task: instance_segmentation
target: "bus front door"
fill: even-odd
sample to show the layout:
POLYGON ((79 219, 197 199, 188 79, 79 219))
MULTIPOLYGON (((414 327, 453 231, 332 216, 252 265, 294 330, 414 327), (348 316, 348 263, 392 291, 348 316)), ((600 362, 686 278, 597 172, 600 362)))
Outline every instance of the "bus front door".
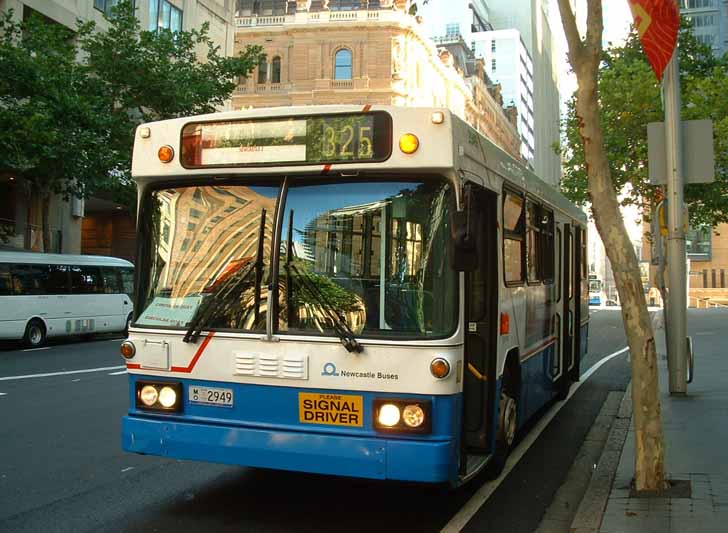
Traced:
POLYGON ((497 352, 496 344, 497 340, 498 257, 497 242, 497 196, 483 188, 473 186, 471 204, 478 256, 478 265, 475 271, 466 273, 465 300, 465 348, 463 440, 465 454, 486 454, 492 451, 495 424, 492 423, 495 405, 495 380, 497 352))

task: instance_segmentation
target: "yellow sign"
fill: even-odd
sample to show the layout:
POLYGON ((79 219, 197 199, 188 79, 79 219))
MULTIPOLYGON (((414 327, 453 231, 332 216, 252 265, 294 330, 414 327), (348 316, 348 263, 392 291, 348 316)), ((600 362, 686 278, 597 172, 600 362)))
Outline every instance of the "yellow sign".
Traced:
MULTIPOLYGON (((657 208, 658 212, 660 228, 660 232, 663 236, 667 237, 669 233, 667 222, 666 204, 664 201, 659 203, 657 208)), ((683 228, 684 232, 687 232, 689 228, 689 220, 687 208, 683 205, 683 228)))
POLYGON ((299 419, 301 423, 363 427, 363 396, 347 395, 312 393, 299 393, 299 419))

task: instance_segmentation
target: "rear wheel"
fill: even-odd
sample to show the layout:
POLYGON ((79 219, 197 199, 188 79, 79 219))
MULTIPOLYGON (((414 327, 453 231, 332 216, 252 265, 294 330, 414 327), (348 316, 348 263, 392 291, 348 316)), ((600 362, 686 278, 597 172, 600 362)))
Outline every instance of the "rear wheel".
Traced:
POLYGON ((23 340, 25 345, 32 348, 44 346, 46 340, 46 329, 44 323, 38 319, 33 319, 27 324, 23 340))

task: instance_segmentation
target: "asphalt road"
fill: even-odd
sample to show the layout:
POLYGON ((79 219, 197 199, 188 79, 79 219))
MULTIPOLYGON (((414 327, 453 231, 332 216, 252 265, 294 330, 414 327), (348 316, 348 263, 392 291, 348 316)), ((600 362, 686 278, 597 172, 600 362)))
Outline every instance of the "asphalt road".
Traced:
MULTIPOLYGON (((24 352, 12 346, 0 347, 0 531, 16 532, 153 531, 374 531, 439 531, 484 482, 481 478, 456 491, 413 485, 386 483, 206 464, 127 454, 120 450, 120 421, 128 406, 128 384, 118 352, 119 340, 103 339, 86 342, 57 343, 47 349, 24 352), (19 379, 3 378, 49 372, 57 375, 19 379), (77 372, 97 368, 107 369, 90 372, 77 372)), ((626 356, 619 356, 603 366, 578 390, 467 526, 466 530, 533 532, 551 501, 609 391, 624 389, 630 376, 626 356)), ((589 355, 582 363, 582 372, 605 356, 626 346, 618 310, 597 310, 592 317, 589 355)))

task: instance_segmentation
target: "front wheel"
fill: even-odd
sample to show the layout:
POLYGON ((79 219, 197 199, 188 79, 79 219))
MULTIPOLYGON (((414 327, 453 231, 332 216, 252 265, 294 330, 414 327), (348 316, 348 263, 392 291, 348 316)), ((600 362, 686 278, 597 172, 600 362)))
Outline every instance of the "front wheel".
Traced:
POLYGON ((27 324, 23 340, 25 345, 31 348, 41 347, 46 343, 46 331, 44 323, 38 319, 33 319, 27 324))
POLYGON ((511 451, 515 438, 518 425, 517 414, 517 403, 515 398, 503 392, 501 395, 499 410, 500 411, 498 432, 496 436, 496 448, 487 468, 487 475, 489 479, 494 479, 498 477, 504 469, 506 461, 511 451))
POLYGON ((129 314, 127 318, 125 328, 123 331, 124 338, 129 336, 129 330, 132 320, 132 314, 129 314))

